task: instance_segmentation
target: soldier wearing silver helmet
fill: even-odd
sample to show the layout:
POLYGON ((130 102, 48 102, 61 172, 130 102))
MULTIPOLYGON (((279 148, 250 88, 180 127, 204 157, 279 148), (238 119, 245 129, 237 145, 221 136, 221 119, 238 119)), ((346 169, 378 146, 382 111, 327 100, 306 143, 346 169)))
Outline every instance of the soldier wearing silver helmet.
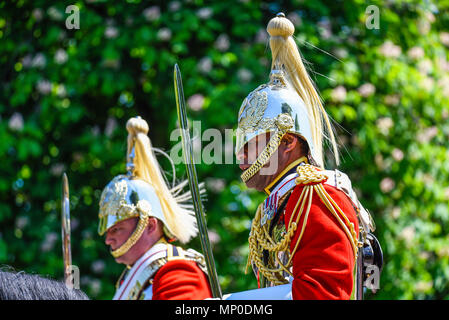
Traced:
POLYGON ((253 220, 249 240, 250 248, 248 262, 256 274, 260 288, 283 285, 290 291, 290 295, 280 291, 283 296, 289 296, 295 299, 340 299, 361 298, 363 275, 363 252, 373 253, 371 263, 381 268, 382 262, 380 247, 371 232, 375 230, 373 220, 357 199, 348 176, 337 170, 324 170, 323 139, 330 140, 337 165, 339 161, 337 146, 330 121, 315 87, 306 70, 293 37, 295 27, 281 12, 268 23, 267 30, 270 36, 270 46, 272 54, 272 64, 269 82, 258 87, 244 99, 238 115, 238 122, 236 154, 243 172, 241 177, 248 187, 266 192, 267 198, 259 206, 253 220))
POLYGON ((171 188, 167 186, 147 135, 149 129, 147 122, 139 117, 127 121, 128 138, 127 165, 128 174, 117 176, 106 186, 101 195, 99 215, 99 235, 105 235, 105 242, 111 249, 111 253, 117 262, 127 266, 117 282, 115 295, 113 299, 122 300, 151 299, 203 299, 211 297, 203 256, 192 249, 185 250, 181 247, 172 245, 171 241, 178 240, 184 244, 198 233, 192 206, 184 203, 190 197, 182 192, 185 182, 171 188))

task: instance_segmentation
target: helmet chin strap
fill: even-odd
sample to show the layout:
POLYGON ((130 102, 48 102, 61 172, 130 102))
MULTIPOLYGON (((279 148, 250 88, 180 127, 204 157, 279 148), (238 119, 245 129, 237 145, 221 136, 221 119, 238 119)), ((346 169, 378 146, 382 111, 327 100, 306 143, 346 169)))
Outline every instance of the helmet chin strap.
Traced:
POLYGON ((267 164, 271 157, 276 151, 281 143, 283 137, 293 125, 293 121, 289 115, 285 114, 280 114, 276 120, 277 129, 270 139, 268 143, 259 155, 254 163, 247 169, 242 173, 241 177, 242 181, 246 183, 250 179, 259 172, 262 167, 267 164))
POLYGON ((267 164, 271 157, 276 151, 281 143, 282 139, 286 132, 278 131, 270 138, 268 143, 252 165, 242 173, 241 177, 242 181, 246 183, 249 180, 256 174, 258 173, 263 166, 267 164))
POLYGON ((144 231, 148 225, 149 221, 149 217, 146 215, 140 217, 138 224, 135 230, 131 236, 127 239, 127 241, 118 248, 115 250, 111 251, 112 257, 117 258, 123 255, 127 252, 128 252, 131 247, 135 245, 142 235, 144 231))

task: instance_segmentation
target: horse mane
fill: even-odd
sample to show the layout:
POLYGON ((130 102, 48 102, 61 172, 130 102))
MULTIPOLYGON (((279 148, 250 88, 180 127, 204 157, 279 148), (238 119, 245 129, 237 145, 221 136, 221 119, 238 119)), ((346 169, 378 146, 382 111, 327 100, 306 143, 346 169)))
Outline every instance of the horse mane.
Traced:
POLYGON ((11 270, 0 270, 0 300, 89 300, 88 296, 82 291, 78 289, 72 289, 66 286, 64 282, 55 280, 35 274, 29 274, 22 271, 17 272, 10 269, 11 270))

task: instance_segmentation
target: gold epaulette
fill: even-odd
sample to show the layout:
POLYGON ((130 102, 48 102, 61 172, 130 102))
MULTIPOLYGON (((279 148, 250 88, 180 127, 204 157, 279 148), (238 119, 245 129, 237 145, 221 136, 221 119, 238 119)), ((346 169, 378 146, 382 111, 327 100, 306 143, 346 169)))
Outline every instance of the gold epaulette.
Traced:
POLYGON ((320 169, 316 167, 309 164, 305 164, 303 165, 299 165, 296 170, 298 174, 298 176, 295 181, 297 185, 307 185, 320 183, 325 182, 328 178, 320 169))
MULTIPOLYGON (((304 185, 307 190, 303 190, 300 199, 303 199, 303 193, 309 193, 310 199, 309 208, 308 208, 303 227, 304 228, 307 220, 308 210, 310 210, 310 205, 313 193, 316 193, 320 199, 336 219, 346 234, 352 246, 355 257, 357 256, 358 247, 357 242, 357 234, 353 223, 349 221, 345 214, 324 188, 323 183, 327 181, 328 177, 322 170, 309 164, 297 166, 298 177, 296 180, 296 185, 304 185)), ((299 200, 293 212, 294 213, 297 209, 301 201, 299 200)), ((299 242, 302 236, 302 231, 297 241, 299 242)), ((300 214, 303 212, 300 209, 300 214)), ((298 243, 296 245, 297 248, 298 243)))

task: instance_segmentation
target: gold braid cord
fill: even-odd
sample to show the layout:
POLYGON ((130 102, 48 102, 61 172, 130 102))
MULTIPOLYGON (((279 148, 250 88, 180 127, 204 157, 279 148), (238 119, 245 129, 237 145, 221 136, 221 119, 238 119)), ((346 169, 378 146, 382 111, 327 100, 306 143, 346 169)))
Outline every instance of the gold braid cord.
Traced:
POLYGON ((140 218, 137 227, 133 233, 122 246, 111 252, 112 255, 115 259, 125 254, 131 247, 135 245, 142 235, 149 222, 149 213, 152 207, 145 201, 139 201, 137 205, 137 209, 136 210, 140 211, 140 218))
POLYGON ((136 244, 136 243, 140 238, 148 224, 149 219, 148 217, 144 217, 139 219, 138 225, 133 233, 127 240, 124 244, 117 249, 111 252, 112 256, 115 258, 117 258, 121 256, 127 252, 130 248, 136 244))
POLYGON ((278 285, 288 283, 288 280, 283 277, 283 271, 291 275, 292 260, 297 250, 305 229, 310 211, 314 192, 316 192, 319 197, 339 223, 351 242, 355 258, 357 254, 357 236, 354 226, 335 202, 325 190, 323 184, 328 178, 313 166, 308 164, 297 166, 298 177, 296 180, 296 185, 305 185, 293 211, 287 226, 288 231, 278 243, 268 233, 269 222, 261 226, 260 222, 262 215, 262 203, 258 208, 252 226, 249 238, 249 255, 246 273, 251 262, 255 266, 264 277, 274 285, 278 285), (297 230, 300 219, 304 213, 304 221, 294 248, 290 251, 290 244, 297 230), (279 252, 287 252, 288 261, 284 264, 279 260, 279 252), (267 266, 263 260, 263 252, 266 250, 269 254, 269 260, 267 266))
POLYGON ((293 120, 289 114, 284 113, 279 115, 274 119, 276 130, 274 134, 264 149, 253 164, 246 170, 242 173, 241 178, 243 182, 246 182, 252 177, 268 162, 271 157, 277 150, 285 134, 292 128, 294 124, 293 120))
POLYGON ((243 182, 246 182, 252 177, 268 162, 270 158, 278 148, 286 131, 278 130, 270 140, 268 144, 257 158, 255 162, 246 170, 242 173, 241 178, 243 182))

